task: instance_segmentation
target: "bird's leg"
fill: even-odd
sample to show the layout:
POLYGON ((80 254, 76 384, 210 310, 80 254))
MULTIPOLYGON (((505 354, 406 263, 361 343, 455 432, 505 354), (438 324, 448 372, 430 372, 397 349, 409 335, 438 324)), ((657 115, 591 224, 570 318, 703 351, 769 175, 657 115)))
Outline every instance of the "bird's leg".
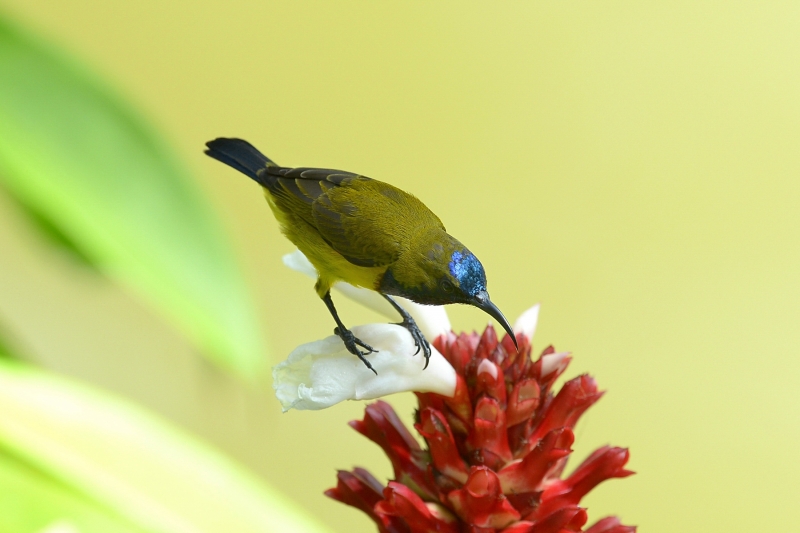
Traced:
POLYGON ((334 334, 340 338, 349 352, 355 355, 371 370, 377 375, 377 373, 368 360, 364 356, 370 353, 377 352, 374 348, 359 339, 349 330, 344 326, 338 315, 331 298, 330 291, 322 298, 338 326, 334 330, 334 334), (358 348, 360 346, 368 351, 363 352, 358 348))
POLYGON ((414 355, 416 355, 422 349, 425 360, 425 365, 423 369, 427 368, 432 351, 429 344, 409 313, 398 304, 393 298, 385 294, 381 294, 394 308, 402 317, 403 321, 397 324, 406 328, 410 333, 417 347, 417 350, 414 355))

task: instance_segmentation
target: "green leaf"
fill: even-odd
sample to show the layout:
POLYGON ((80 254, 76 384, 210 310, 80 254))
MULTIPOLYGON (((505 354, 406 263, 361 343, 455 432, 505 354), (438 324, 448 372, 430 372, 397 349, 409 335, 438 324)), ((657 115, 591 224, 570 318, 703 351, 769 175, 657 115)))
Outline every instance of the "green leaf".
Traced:
POLYGON ((62 251, 77 263, 93 271, 100 271, 99 266, 94 263, 91 258, 86 256, 81 246, 73 241, 69 236, 64 234, 62 230, 57 223, 53 222, 47 214, 30 205, 23 203, 23 199, 9 193, 9 198, 15 203, 18 210, 28 222, 33 229, 36 230, 43 239, 54 247, 62 251))
POLYGON ((17 200, 52 226, 73 246, 103 271, 134 288, 176 322, 203 351, 224 366, 251 376, 265 360, 255 314, 243 277, 212 210, 184 168, 137 115, 88 74, 0 18, 0 181, 17 200))
POLYGON ((16 354, 14 354, 10 347, 11 345, 7 332, 2 323, 0 323, 0 359, 5 358, 10 359, 15 358, 16 354))
MULTIPOLYGON (((309 518, 295 505, 248 474, 230 460, 136 406, 106 394, 42 372, 22 364, 0 360, 0 457, 6 457, 5 468, 0 462, 0 524, 15 512, 2 503, 11 497, 2 488, 16 482, 34 497, 37 491, 50 495, 40 501, 48 516, 78 521, 86 505, 95 514, 88 518, 112 520, 119 531, 248 533, 326 533, 326 529, 309 518), (26 471, 36 473, 37 478, 19 481, 26 471)), ((87 528, 78 531, 107 531, 87 528)))
POLYGON ((142 533, 147 532, 105 507, 85 498, 42 472, 6 454, 0 448, 0 531, 7 533, 57 532, 142 533))

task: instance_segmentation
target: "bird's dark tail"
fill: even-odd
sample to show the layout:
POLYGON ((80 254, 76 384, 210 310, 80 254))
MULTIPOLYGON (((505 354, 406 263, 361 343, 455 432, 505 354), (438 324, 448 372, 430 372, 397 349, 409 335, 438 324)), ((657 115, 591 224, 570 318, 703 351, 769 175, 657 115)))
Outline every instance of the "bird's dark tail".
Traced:
POLYGON ((278 167, 275 163, 256 149, 256 148, 246 141, 235 138, 218 138, 206 143, 207 150, 203 153, 226 164, 243 173, 255 181, 262 185, 267 185, 262 182, 264 173, 259 174, 259 171, 269 166, 278 167))

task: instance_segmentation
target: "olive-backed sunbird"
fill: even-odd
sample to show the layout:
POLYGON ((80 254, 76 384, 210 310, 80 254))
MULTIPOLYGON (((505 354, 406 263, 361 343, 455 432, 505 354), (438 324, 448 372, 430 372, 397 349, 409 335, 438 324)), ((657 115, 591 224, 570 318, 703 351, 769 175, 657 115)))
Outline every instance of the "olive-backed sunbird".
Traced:
POLYGON ((317 270, 316 292, 325 303, 337 326, 334 331, 351 353, 359 357, 370 370, 375 371, 364 356, 376 350, 356 337, 340 320, 330 295, 332 285, 340 281, 377 291, 397 310, 403 320, 400 324, 410 331, 417 347, 417 353, 422 349, 427 365, 431 354, 430 346, 411 317, 391 296, 400 296, 424 305, 469 304, 481 309, 498 321, 516 344, 514 333, 500 310, 491 302, 486 289, 486 275, 481 262, 464 245, 447 233, 440 219, 417 198, 391 185, 350 172, 317 168, 288 168, 279 166, 246 141, 234 138, 219 138, 207 143, 206 154, 245 174, 260 185, 284 235, 299 248, 317 270))

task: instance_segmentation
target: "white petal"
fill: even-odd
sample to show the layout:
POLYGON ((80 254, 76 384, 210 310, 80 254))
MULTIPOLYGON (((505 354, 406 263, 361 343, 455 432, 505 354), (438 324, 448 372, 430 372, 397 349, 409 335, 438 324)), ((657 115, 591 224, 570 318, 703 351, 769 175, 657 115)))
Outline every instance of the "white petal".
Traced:
POLYGON ((497 379, 498 375, 498 367, 491 361, 487 359, 483 359, 479 365, 476 373, 478 376, 485 372, 490 374, 493 379, 497 379))
POLYGON ((273 368, 273 386, 285 412, 292 408, 303 410, 316 410, 326 408, 344 400, 366 400, 406 391, 433 392, 452 397, 455 392, 456 372, 443 356, 431 345, 432 354, 428 368, 423 370, 425 360, 420 353, 413 357, 416 350, 412 337, 404 327, 388 324, 370 324, 352 328, 353 334, 379 351, 366 356, 377 372, 377 376, 364 365, 358 358, 346 350, 342 341, 335 336, 302 345, 293 350, 286 360, 273 368))
POLYGON ((301 251, 299 249, 291 253, 284 255, 282 258, 284 265, 295 271, 305 274, 310 277, 315 278, 317 277, 317 272, 315 268, 301 251))
MULTIPOLYGON (((442 334, 445 334, 451 330, 451 324, 443 306, 430 306, 422 305, 400 297, 394 297, 398 304, 402 307, 413 317, 422 333, 430 342, 442 334)), ((400 320, 399 315, 388 302, 377 292, 364 288, 357 287, 345 282, 335 283, 334 288, 349 298, 360 303, 392 320, 400 320)), ((300 250, 283 256, 284 264, 294 270, 316 279, 317 271, 300 250)))
POLYGON ((560 352, 542 356, 541 377, 546 376, 557 369, 570 354, 570 352, 560 352))
POLYGON ((537 325, 540 306, 538 303, 522 313, 516 321, 513 328, 514 333, 527 335, 528 339, 532 339, 535 333, 537 325))

